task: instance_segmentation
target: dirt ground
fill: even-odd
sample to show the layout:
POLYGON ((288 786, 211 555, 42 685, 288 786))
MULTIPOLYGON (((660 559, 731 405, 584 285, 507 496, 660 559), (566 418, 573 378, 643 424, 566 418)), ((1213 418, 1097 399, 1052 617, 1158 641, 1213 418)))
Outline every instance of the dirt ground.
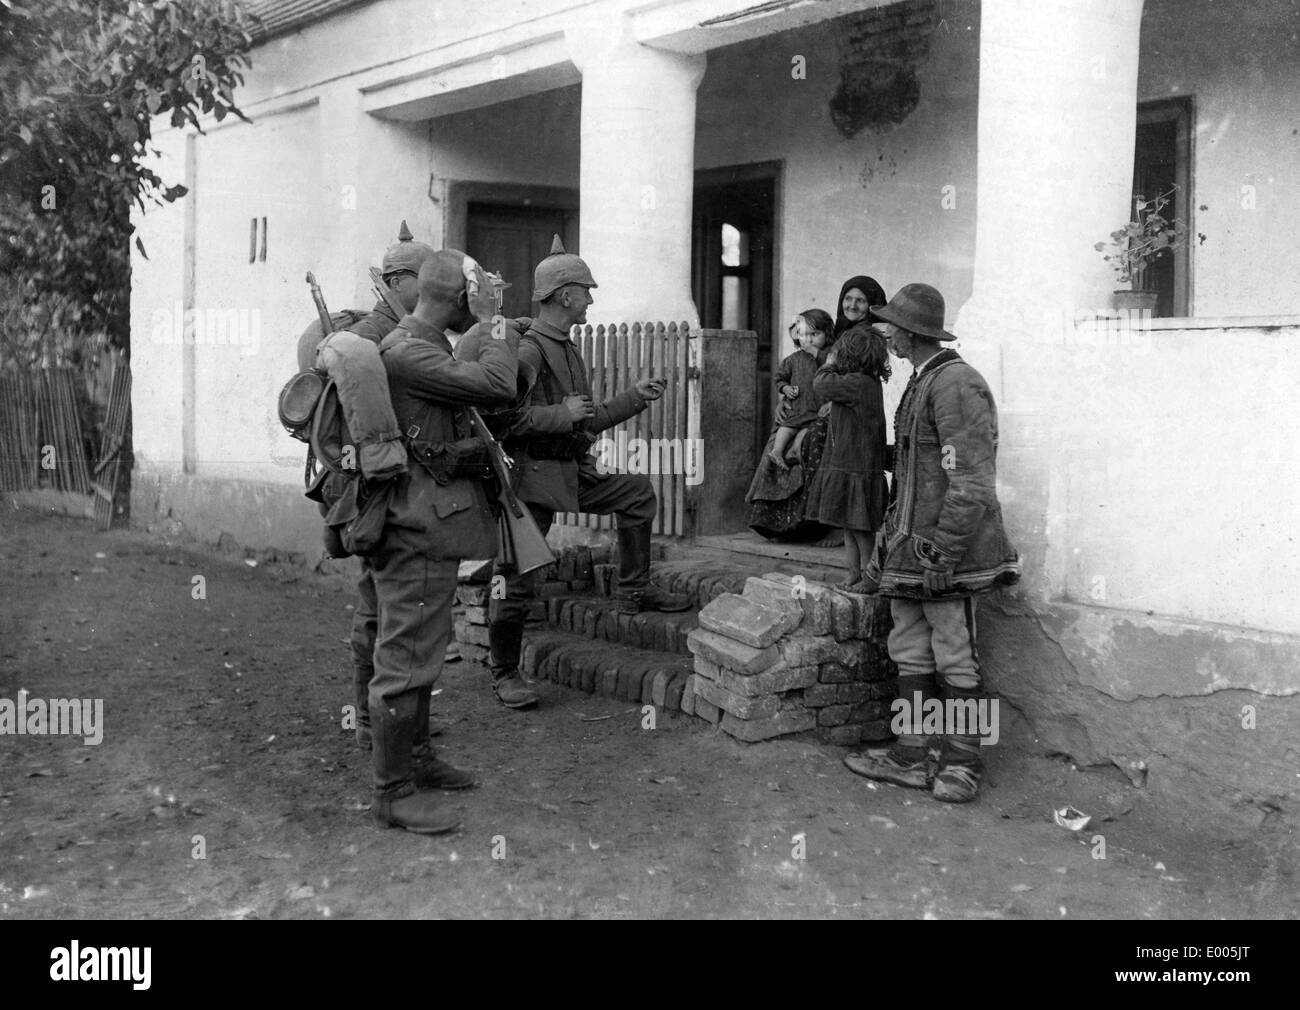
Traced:
POLYGON ((480 788, 446 798, 464 817, 458 834, 432 838, 376 828, 369 819, 369 765, 339 721, 350 696, 350 588, 339 578, 220 557, 123 530, 101 535, 86 521, 16 510, 7 500, 0 515, 0 698, 103 698, 103 741, 96 747, 69 736, 0 736, 0 918, 174 917, 189 918, 407 917, 1266 918, 1295 916, 1296 866, 1290 839, 1261 835, 1233 842, 1213 838, 1156 805, 1116 771, 1075 769, 1068 761, 991 747, 989 780, 978 804, 948 807, 920 792, 867 783, 842 767, 842 749, 795 739, 745 746, 692 719, 664 714, 645 730, 641 708, 542 683, 544 706, 534 713, 506 711, 491 698, 486 674, 461 664, 446 668, 433 707, 446 726, 442 756, 480 776, 480 788), (1095 816, 1077 835, 1051 823, 1051 810, 1067 803, 1095 816), (193 576, 206 579, 206 600, 192 599, 193 576))

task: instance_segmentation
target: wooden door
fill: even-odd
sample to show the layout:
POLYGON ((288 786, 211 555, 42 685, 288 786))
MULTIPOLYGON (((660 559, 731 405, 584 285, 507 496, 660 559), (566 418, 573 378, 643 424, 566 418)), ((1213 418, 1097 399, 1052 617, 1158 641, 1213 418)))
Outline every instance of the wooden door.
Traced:
POLYGON ((760 165, 726 168, 697 173, 694 200, 692 247, 692 292, 704 328, 754 330, 759 340, 754 393, 757 410, 757 440, 764 441, 772 418, 771 381, 781 343, 772 334, 776 178, 777 166, 760 165))
MULTIPOLYGON (((549 253, 555 235, 564 236, 571 232, 568 212, 562 209, 470 203, 467 215, 467 252, 474 257, 488 270, 498 272, 513 285, 505 290, 503 314, 512 317, 536 315, 536 308, 532 300, 532 280, 535 267, 549 253)), ((578 253, 576 246, 566 248, 571 252, 578 253)))

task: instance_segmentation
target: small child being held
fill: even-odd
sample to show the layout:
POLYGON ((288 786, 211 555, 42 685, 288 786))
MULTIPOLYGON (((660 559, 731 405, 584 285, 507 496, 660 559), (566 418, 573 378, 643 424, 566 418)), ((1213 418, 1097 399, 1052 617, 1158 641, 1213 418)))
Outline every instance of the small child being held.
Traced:
POLYGON ((782 361, 774 376, 775 387, 781 399, 776 415, 778 427, 769 459, 782 470, 790 469, 784 456, 797 432, 814 421, 818 415, 818 401, 813 389, 813 380, 819 366, 825 359, 825 348, 833 338, 834 322, 824 310, 810 309, 797 315, 790 328, 797 349, 782 361))
POLYGON ((813 479, 805 505, 805 517, 845 531, 848 577, 840 588, 860 593, 873 591, 862 576, 873 549, 875 531, 882 525, 888 497, 885 477, 886 451, 882 385, 891 374, 885 335, 861 322, 842 334, 814 379, 817 397, 831 404, 827 438, 820 465, 813 479))

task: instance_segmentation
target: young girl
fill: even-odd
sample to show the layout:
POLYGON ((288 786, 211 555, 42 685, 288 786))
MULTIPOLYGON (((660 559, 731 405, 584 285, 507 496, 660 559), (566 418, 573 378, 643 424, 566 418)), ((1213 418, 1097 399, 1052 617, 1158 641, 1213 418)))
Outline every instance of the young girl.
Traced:
POLYGON ((819 401, 831 403, 829 427, 824 454, 805 504, 805 517, 844 530, 849 576, 840 587, 852 592, 868 592, 872 588, 863 581, 862 571, 871 554, 875 530, 881 525, 887 503, 887 488, 884 473, 886 443, 882 384, 891 374, 885 336, 864 323, 852 327, 839 338, 814 377, 814 389, 819 401))
POLYGON ((789 470, 784 455, 797 432, 817 418, 818 402, 813 391, 813 381, 818 367, 825 359, 825 349, 832 340, 833 322, 826 311, 811 308, 796 316, 791 328, 796 350, 782 361, 774 376, 776 390, 781 399, 776 416, 778 426, 773 447, 767 455, 780 470, 789 470))

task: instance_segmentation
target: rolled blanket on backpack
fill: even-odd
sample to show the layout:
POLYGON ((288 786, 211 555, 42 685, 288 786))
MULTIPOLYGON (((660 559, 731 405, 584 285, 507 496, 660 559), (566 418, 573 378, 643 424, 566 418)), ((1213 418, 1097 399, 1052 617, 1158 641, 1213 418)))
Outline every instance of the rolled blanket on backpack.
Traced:
POLYGON ((381 480, 407 472, 407 453, 389 395, 387 376, 376 343, 348 331, 339 331, 329 335, 316 349, 316 367, 327 372, 336 385, 349 432, 356 441, 357 458, 356 463, 365 478, 381 480))

